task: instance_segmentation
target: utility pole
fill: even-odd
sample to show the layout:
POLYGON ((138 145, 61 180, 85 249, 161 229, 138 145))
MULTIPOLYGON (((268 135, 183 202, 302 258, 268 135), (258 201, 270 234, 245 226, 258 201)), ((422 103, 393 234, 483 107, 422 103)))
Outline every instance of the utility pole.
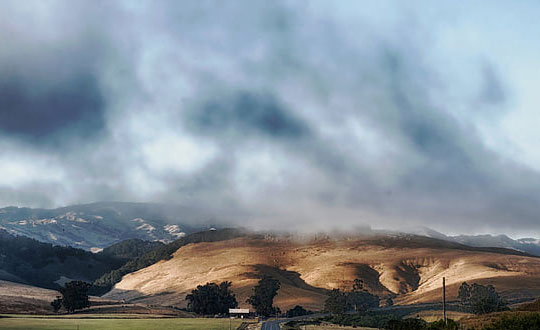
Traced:
POLYGON ((443 297, 443 319, 445 324, 447 324, 446 307, 446 296, 445 281, 445 277, 443 277, 442 291, 443 297))

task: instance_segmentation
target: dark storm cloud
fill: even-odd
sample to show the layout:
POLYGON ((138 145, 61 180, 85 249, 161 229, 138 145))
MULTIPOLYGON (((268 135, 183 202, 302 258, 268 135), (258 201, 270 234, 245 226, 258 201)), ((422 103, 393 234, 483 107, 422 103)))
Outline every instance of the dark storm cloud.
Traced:
POLYGON ((187 121, 193 123, 192 127, 206 134, 225 135, 237 135, 241 136, 254 135, 279 139, 301 139, 310 135, 310 130, 307 124, 298 118, 272 95, 245 91, 239 91, 218 99, 209 100, 189 114, 187 121))
POLYGON ((0 81, 0 133, 22 139, 33 144, 61 144, 63 140, 68 140, 74 138, 88 138, 100 134, 105 125, 104 115, 105 107, 105 101, 97 82, 92 72, 83 72, 64 80, 58 81, 44 81, 38 77, 31 77, 25 78, 3 75, 0 81))
POLYGON ((525 228, 532 228, 537 220, 540 186, 538 173, 500 155, 498 151, 487 147, 471 119, 454 110, 453 98, 463 108, 480 111, 505 104, 508 99, 508 84, 493 65, 479 65, 474 72, 481 72, 480 86, 472 86, 477 99, 471 100, 442 73, 447 57, 430 61, 431 29, 411 24, 416 20, 401 12, 393 22, 376 6, 327 7, 323 1, 306 4, 286 2, 96 2, 56 2, 53 9, 34 10, 41 28, 28 32, 18 21, 0 13, 0 31, 17 31, 8 52, 0 50, 0 123, 1 170, 15 174, 0 180, 0 203, 47 206, 104 199, 173 202, 219 209, 223 215, 241 211, 256 223, 274 216, 270 223, 277 226, 292 221, 306 227, 333 225, 347 226, 365 221, 393 227, 404 221, 447 229, 452 220, 456 227, 492 228, 507 226, 510 217, 525 228), (50 147, 77 140, 51 154, 50 147), (446 92, 447 87, 456 89, 452 99, 446 92), (372 14, 387 21, 371 18, 372 14))
POLYGON ((480 96, 481 100, 488 103, 488 104, 499 105, 507 100, 507 93, 499 76, 495 69, 492 65, 486 64, 481 68, 482 78, 482 87, 480 92, 480 96))

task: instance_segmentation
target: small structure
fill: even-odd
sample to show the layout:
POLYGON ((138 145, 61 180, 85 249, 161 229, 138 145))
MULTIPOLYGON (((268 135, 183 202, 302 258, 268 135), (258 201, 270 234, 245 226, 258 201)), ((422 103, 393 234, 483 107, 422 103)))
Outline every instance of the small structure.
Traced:
POLYGON ((243 319, 244 317, 248 317, 250 314, 250 310, 248 309, 242 309, 239 308, 235 309, 229 309, 229 313, 230 317, 238 317, 243 319))

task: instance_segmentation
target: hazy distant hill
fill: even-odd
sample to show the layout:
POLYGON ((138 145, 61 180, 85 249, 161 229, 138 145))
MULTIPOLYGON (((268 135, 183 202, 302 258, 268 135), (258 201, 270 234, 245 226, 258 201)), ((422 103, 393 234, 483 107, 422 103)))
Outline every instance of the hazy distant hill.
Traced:
POLYGON ((220 238, 213 241, 203 241, 180 244, 175 252, 169 244, 167 253, 171 253, 172 257, 157 259, 154 264, 125 275, 105 297, 130 300, 144 303, 185 306, 185 295, 198 285, 210 282, 231 281, 239 303, 243 306, 253 287, 262 275, 270 275, 280 280, 281 288, 276 299, 277 306, 284 310, 298 304, 311 309, 321 309, 329 289, 338 288, 349 290, 355 278, 360 278, 370 291, 384 297, 393 297, 395 303, 414 303, 440 301, 442 277, 446 277, 449 300, 456 299, 457 288, 464 281, 494 284, 507 299, 533 297, 540 294, 540 258, 532 257, 517 251, 500 248, 477 248, 443 240, 413 235, 358 235, 340 236, 322 235, 310 237, 252 234, 233 235, 229 238, 220 237, 219 231, 213 234, 220 238))
POLYGON ((540 256, 540 240, 532 238, 523 238, 515 240, 505 235, 467 235, 449 236, 428 228, 425 227, 410 231, 415 234, 459 243, 476 247, 497 247, 511 249, 528 253, 533 255, 540 256))
POLYGON ((81 248, 96 251, 126 239, 136 238, 148 241, 170 242, 192 232, 207 229, 212 218, 197 210, 179 206, 159 204, 111 202, 91 203, 93 204, 76 205, 54 209, 40 209, 9 207, 0 209, 0 229, 6 229, 10 234, 23 235, 44 242, 81 248))

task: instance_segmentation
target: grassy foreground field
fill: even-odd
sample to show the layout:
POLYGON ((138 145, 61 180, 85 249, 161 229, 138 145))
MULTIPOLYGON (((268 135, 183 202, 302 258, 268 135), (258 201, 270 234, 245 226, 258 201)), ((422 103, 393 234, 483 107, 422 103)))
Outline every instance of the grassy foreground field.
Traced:
MULTIPOLYGON (((99 315, 94 315, 87 318, 56 317, 54 318, 34 316, 30 317, 20 316, 0 317, 0 329, 5 330, 110 330, 176 330, 180 329, 185 330, 228 330, 230 319, 184 318, 165 318, 159 319, 137 318, 130 319, 110 318, 99 318, 99 315)), ((236 329, 240 324, 241 320, 232 320, 232 329, 236 329)))

